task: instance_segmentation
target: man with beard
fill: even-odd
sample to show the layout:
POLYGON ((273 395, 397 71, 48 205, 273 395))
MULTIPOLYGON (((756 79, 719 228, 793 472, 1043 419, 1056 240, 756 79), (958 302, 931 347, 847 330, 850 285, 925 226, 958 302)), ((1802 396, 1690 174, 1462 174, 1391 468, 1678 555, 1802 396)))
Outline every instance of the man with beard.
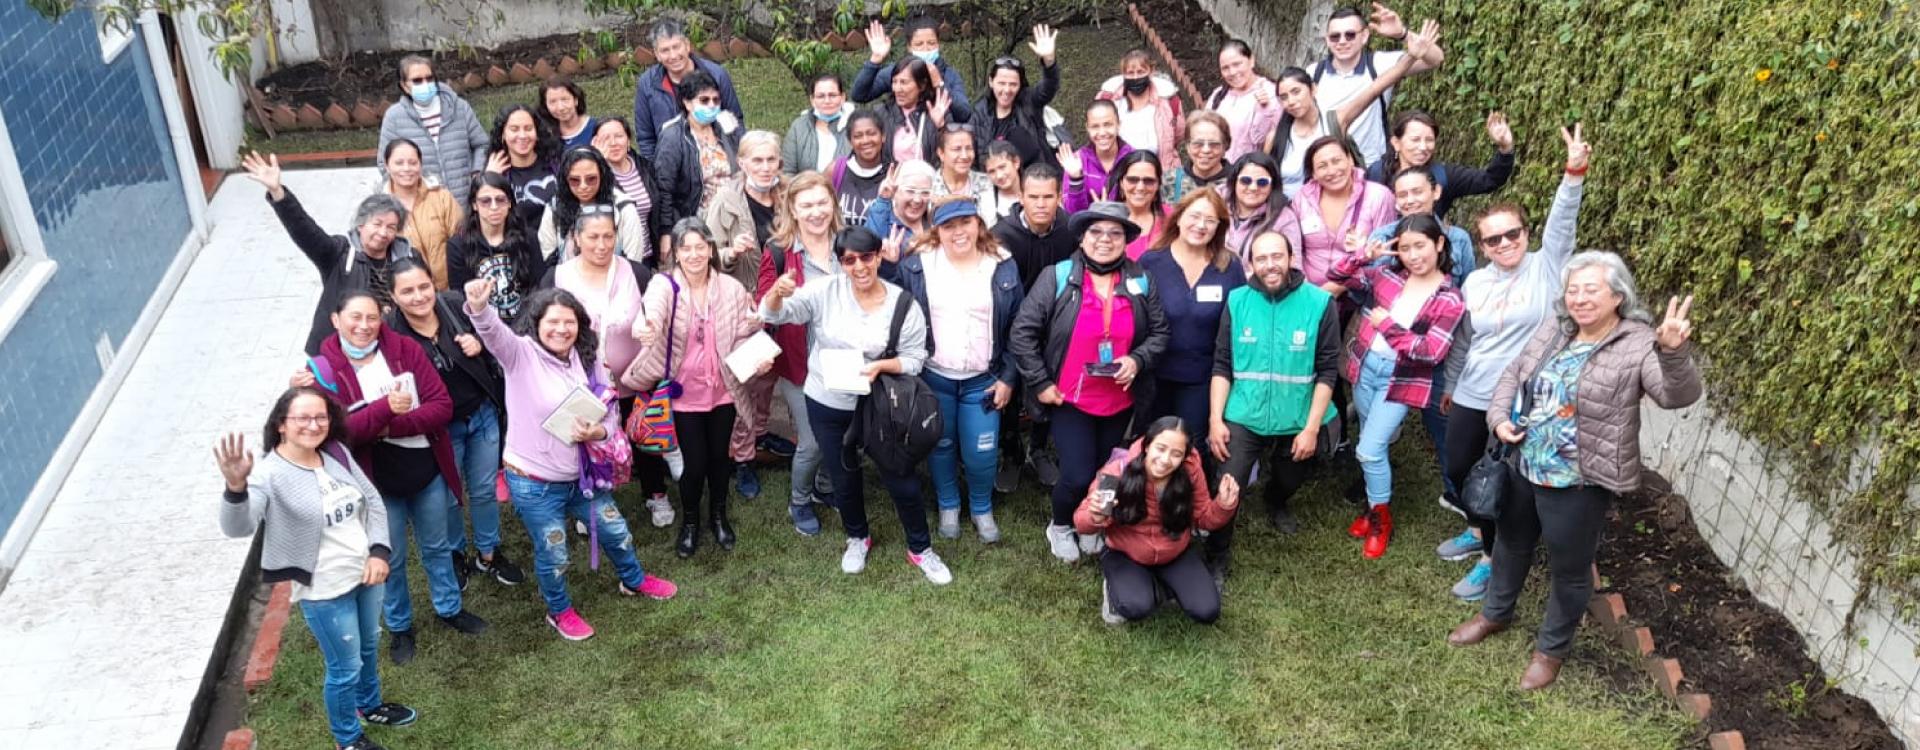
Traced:
MULTIPOLYGON (((1298 530, 1287 503, 1307 477, 1308 463, 1320 449, 1320 430, 1334 415, 1329 407, 1339 368, 1340 330, 1332 296, 1305 280, 1303 272, 1294 268, 1293 251, 1284 235, 1270 231, 1257 236, 1251 247, 1251 276, 1247 285, 1230 292, 1218 328, 1211 382, 1208 448, 1221 463, 1221 471, 1247 487, 1256 462, 1273 448, 1265 492, 1269 522, 1285 534, 1298 530)), ((1217 581, 1225 582, 1234 527, 1231 522, 1209 536, 1206 548, 1207 563, 1217 581)))

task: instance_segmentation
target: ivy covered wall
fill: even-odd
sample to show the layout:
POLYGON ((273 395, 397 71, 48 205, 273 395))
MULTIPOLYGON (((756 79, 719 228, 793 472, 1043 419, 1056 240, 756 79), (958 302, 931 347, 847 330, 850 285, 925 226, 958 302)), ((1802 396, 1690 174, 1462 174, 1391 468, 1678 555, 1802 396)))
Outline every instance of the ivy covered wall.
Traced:
POLYGON ((1920 447, 1920 127, 1920 14, 1912 0, 1840 0, 1820 4, 1778 0, 1549 0, 1523 3, 1444 0, 1397 5, 1407 19, 1440 18, 1448 61, 1440 72, 1405 87, 1398 107, 1427 109, 1442 122, 1442 159, 1472 161, 1485 155, 1481 124, 1489 109, 1505 110, 1519 137, 1522 168, 1501 196, 1522 202, 1537 222, 1544 214, 1561 161, 1558 127, 1579 120, 1596 151, 1579 232, 1581 247, 1613 249, 1626 255, 1651 301, 1672 293, 1694 293, 1696 337, 1708 359, 1714 403, 1741 431, 1766 445, 1801 478, 1796 494, 1834 517, 1840 537, 1862 559, 1863 598, 1872 587, 1889 588, 1911 619, 1920 571, 1920 522, 1908 500, 1920 447), (1868 492, 1842 491, 1848 470, 1874 472, 1868 492), (1855 449, 1874 445, 1872 466, 1850 466, 1855 449))

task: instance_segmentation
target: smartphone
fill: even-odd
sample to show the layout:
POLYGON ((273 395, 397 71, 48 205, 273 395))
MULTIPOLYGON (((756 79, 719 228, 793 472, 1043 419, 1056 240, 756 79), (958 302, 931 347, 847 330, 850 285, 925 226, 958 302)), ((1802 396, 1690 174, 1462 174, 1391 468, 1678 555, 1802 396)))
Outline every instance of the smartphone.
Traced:
POLYGON ((1090 363, 1085 366, 1085 371, 1088 376, 1096 377, 1113 378, 1117 376, 1121 370, 1121 363, 1117 360, 1103 363, 1090 363))

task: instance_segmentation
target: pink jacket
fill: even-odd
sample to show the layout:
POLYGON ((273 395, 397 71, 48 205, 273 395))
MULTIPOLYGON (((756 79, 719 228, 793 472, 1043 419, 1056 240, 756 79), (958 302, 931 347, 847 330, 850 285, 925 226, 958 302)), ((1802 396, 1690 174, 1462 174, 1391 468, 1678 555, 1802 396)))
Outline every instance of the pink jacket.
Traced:
MULTIPOLYGON (((668 314, 672 310, 671 335, 674 360, 672 373, 666 371, 666 341, 643 347, 620 379, 623 384, 643 394, 651 391, 663 377, 680 377, 692 324, 693 312, 687 282, 676 273, 656 275, 646 290, 645 316, 663 334, 669 330, 668 314), (674 303, 674 282, 678 282, 678 305, 674 303)), ((710 272, 708 292, 715 332, 714 351, 722 360, 744 341, 763 328, 755 307, 745 288, 732 276, 710 272)), ((754 401, 723 361, 718 363, 719 375, 742 419, 751 424, 754 417, 754 401)))
MULTIPOLYGON (((1179 144, 1185 128, 1184 108, 1178 96, 1178 87, 1172 80, 1162 74, 1155 74, 1151 77, 1153 99, 1155 108, 1154 118, 1158 144, 1155 150, 1160 160, 1163 173, 1171 173, 1180 163, 1179 144)), ((1104 82, 1095 96, 1096 100, 1118 101, 1125 98, 1123 91, 1123 77, 1116 75, 1104 82)))
POLYGON ((1366 181, 1362 171, 1356 167, 1352 177, 1356 193, 1338 227, 1326 227, 1321 216, 1320 205, 1323 191, 1316 181, 1309 179, 1293 199, 1292 206, 1299 220, 1301 241, 1300 264, 1309 282, 1318 285, 1328 282, 1328 272, 1336 262, 1349 254, 1343 241, 1349 232, 1357 230, 1363 236, 1398 219, 1392 192, 1386 186, 1366 181))
POLYGON ((1246 94, 1236 94, 1222 86, 1215 89, 1208 97, 1205 108, 1221 113, 1229 122, 1232 143, 1225 153, 1225 160, 1230 163, 1249 152, 1261 150, 1268 135, 1272 133, 1284 114, 1275 82, 1259 77, 1246 94), (1254 107, 1252 117, 1236 117, 1222 110, 1226 105, 1243 100, 1248 100, 1244 106, 1254 107), (1257 95, 1263 89, 1268 96, 1268 105, 1263 108, 1257 107, 1257 95))

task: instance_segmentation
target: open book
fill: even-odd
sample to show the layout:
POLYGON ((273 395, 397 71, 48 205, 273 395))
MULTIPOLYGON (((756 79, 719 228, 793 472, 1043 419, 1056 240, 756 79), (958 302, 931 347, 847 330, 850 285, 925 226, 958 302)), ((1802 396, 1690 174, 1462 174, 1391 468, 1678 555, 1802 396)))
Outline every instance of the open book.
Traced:
POLYGON ((573 443, 573 430, 576 419, 596 424, 604 418, 607 412, 607 406, 581 385, 575 385, 568 395, 543 421, 542 426, 545 431, 564 442, 573 443))

